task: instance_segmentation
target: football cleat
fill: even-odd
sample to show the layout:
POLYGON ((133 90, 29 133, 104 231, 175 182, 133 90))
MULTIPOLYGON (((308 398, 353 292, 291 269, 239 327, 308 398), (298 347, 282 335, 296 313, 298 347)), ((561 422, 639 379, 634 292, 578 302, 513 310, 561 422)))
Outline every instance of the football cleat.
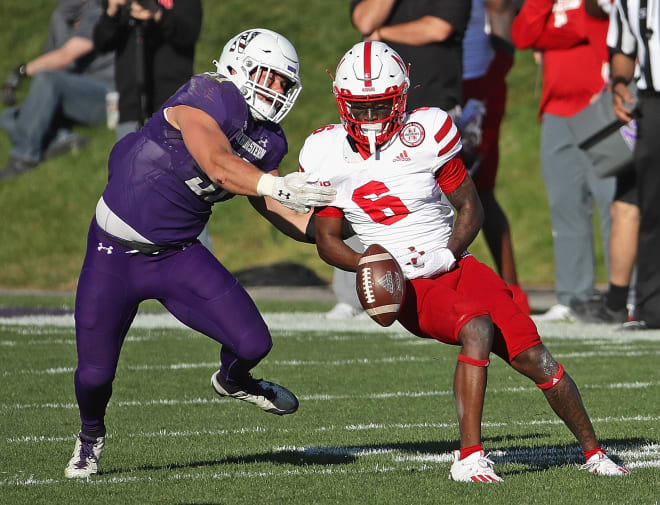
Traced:
POLYGON ((606 476, 621 476, 631 473, 628 469, 619 465, 613 461, 603 452, 598 452, 592 456, 579 468, 582 470, 586 470, 590 473, 606 476))
POLYGON ((261 379, 255 379, 250 375, 240 381, 227 381, 219 371, 212 375, 211 385, 216 393, 221 396, 226 396, 251 403, 267 412, 279 415, 291 414, 295 412, 299 405, 297 397, 287 389, 278 384, 261 379))
POLYGON ((493 468, 494 462, 488 458, 483 450, 475 452, 460 460, 460 450, 453 451, 454 462, 450 468, 449 479, 454 481, 463 482, 481 482, 485 483, 504 482, 495 472, 493 468))
POLYGON ((104 447, 105 437, 91 437, 81 433, 78 434, 72 456, 65 470, 65 477, 70 478, 87 478, 98 472, 98 463, 101 457, 104 447))

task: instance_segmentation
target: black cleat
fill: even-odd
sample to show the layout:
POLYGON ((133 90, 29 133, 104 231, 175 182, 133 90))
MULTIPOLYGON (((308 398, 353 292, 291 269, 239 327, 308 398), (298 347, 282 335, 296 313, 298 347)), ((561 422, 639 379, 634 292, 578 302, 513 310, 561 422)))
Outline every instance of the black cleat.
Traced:
POLYGON ((282 386, 262 379, 255 379, 250 375, 240 381, 227 381, 218 370, 212 377, 211 384, 215 392, 221 396, 225 396, 252 403, 267 412, 279 415, 293 414, 298 408, 299 404, 297 397, 291 392, 282 386))

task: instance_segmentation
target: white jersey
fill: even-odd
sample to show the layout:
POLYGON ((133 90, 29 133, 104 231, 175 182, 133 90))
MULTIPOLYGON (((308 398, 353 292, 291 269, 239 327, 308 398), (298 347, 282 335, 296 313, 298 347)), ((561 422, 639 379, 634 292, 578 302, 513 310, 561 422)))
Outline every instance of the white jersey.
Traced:
POLYGON ((341 210, 365 246, 377 243, 389 250, 402 265, 409 246, 419 251, 428 251, 446 247, 452 230, 454 211, 449 204, 441 200, 442 192, 435 175, 442 179, 442 167, 461 151, 460 134, 448 114, 439 108, 422 108, 409 114, 404 125, 397 134, 366 160, 349 146, 347 133, 341 124, 329 125, 317 130, 307 138, 299 156, 301 171, 310 174, 310 180, 318 180, 320 184, 335 188, 338 192, 332 206, 341 210))

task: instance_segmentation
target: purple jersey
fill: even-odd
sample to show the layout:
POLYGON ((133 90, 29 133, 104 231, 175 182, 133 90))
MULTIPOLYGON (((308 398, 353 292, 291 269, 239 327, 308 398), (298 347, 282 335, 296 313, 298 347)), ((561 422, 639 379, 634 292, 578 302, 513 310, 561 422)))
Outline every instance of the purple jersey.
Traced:
POLYGON ((171 97, 140 131, 126 136, 115 145, 109 157, 109 178, 103 197, 109 208, 136 231, 156 244, 183 244, 195 239, 201 232, 211 213, 211 208, 214 203, 232 198, 233 194, 212 183, 185 147, 181 133, 165 120, 165 108, 186 105, 200 109, 214 118, 230 142, 234 153, 266 172, 276 169, 288 150, 286 139, 280 126, 270 122, 255 122, 250 116, 247 104, 234 84, 217 73, 205 73, 194 76, 171 97))

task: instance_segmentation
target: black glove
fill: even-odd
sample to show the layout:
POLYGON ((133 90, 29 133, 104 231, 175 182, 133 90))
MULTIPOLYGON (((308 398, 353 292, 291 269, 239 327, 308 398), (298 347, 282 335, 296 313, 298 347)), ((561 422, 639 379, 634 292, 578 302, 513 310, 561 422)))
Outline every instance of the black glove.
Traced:
POLYGON ((24 78, 27 77, 26 68, 26 64, 22 64, 12 70, 2 86, 2 101, 5 106, 10 106, 16 104, 15 96, 15 92, 24 78))

